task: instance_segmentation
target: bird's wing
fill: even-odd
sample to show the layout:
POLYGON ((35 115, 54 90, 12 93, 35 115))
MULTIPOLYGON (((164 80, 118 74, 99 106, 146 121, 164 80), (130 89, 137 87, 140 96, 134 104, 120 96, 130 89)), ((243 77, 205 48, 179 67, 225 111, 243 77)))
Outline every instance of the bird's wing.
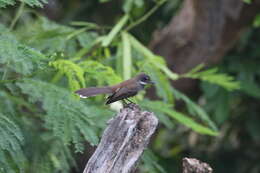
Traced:
POLYGON ((114 93, 107 98, 108 99, 106 103, 107 104, 113 103, 113 102, 127 98, 133 96, 137 94, 137 91, 136 90, 132 90, 126 87, 121 87, 123 88, 118 88, 114 93))

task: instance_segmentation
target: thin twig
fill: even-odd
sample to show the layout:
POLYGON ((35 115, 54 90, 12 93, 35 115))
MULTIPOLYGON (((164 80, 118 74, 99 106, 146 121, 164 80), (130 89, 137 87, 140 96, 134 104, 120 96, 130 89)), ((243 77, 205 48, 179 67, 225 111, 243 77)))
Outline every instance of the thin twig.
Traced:
POLYGON ((23 11, 25 4, 26 3, 22 2, 21 3, 17 11, 15 16, 10 25, 9 29, 12 30, 20 17, 23 11))
POLYGON ((148 18, 164 3, 168 0, 161 0, 163 1, 159 1, 156 5, 157 6, 155 6, 143 16, 139 19, 133 23, 128 26, 125 30, 128 31, 135 27, 146 20, 148 18))

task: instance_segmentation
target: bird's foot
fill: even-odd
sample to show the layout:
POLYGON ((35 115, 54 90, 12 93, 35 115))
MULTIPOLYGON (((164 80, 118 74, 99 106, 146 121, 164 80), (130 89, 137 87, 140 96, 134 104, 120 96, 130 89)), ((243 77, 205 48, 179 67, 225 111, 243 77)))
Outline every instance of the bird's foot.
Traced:
POLYGON ((131 103, 127 103, 125 100, 121 100, 123 101, 123 108, 132 108, 130 109, 134 108, 134 107, 136 104, 130 100, 129 99, 125 99, 127 100, 131 103))

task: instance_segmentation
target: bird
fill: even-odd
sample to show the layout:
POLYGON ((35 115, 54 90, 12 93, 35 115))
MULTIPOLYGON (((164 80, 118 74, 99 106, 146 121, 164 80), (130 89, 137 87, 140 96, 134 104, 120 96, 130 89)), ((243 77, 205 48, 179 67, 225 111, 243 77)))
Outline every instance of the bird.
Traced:
POLYGON ((139 91, 144 89, 146 85, 154 83, 148 75, 144 73, 141 73, 132 78, 115 85, 111 86, 99 87, 95 87, 83 88, 76 91, 74 92, 77 94, 82 98, 85 98, 95 96, 101 94, 110 94, 107 98, 106 105, 117 101, 122 100, 124 104, 126 104, 125 99, 132 103, 128 98, 136 95, 139 91))

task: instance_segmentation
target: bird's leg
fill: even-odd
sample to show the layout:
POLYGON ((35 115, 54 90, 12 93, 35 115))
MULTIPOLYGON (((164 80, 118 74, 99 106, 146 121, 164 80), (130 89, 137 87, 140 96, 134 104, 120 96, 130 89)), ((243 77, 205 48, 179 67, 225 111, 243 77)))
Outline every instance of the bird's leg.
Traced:
POLYGON ((122 98, 123 106, 124 108, 128 106, 128 103, 123 99, 122 98))
POLYGON ((127 98, 124 99, 127 100, 129 103, 125 106, 132 109, 134 107, 135 103, 129 99, 127 98))
POLYGON ((133 104, 135 103, 128 98, 125 99, 130 102, 129 104, 133 103, 131 104, 133 104))

